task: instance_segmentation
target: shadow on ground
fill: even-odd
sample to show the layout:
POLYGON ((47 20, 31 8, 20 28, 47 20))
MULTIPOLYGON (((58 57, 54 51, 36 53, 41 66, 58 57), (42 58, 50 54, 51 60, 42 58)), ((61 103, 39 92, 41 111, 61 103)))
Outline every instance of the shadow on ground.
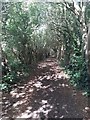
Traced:
POLYGON ((68 77, 64 72, 63 68, 60 68, 56 60, 57 59, 51 58, 48 59, 42 62, 37 65, 37 68, 33 68, 34 70, 33 74, 32 74, 28 80, 21 83, 17 86, 16 84, 13 89, 10 93, 3 93, 3 100, 2 111, 3 111, 2 115, 5 119, 6 116, 10 120, 10 118, 23 118, 27 119, 38 118, 36 119, 43 118, 87 118, 87 111, 85 108, 87 105, 87 98, 83 97, 80 91, 75 90, 72 86, 70 86, 68 81, 68 77))

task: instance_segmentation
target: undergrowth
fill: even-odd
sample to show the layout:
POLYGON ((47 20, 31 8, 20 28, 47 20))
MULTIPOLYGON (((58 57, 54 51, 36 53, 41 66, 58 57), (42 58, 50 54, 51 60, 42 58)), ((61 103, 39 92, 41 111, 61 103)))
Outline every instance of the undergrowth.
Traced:
POLYGON ((84 90, 83 91, 83 95, 90 96, 89 80, 89 77, 87 71, 87 66, 85 61, 83 57, 82 59, 82 56, 72 56, 71 61, 70 59, 70 63, 66 68, 66 74, 67 72, 70 77, 70 84, 74 86, 78 89, 84 90))

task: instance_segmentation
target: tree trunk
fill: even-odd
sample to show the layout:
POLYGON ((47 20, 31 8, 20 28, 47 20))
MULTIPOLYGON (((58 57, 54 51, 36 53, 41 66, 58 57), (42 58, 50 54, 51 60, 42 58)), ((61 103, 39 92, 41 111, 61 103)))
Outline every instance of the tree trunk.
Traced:
POLYGON ((59 59, 60 61, 61 57, 61 45, 59 45, 57 52, 57 59, 59 59))
POLYGON ((88 26, 88 31, 87 44, 87 52, 88 64, 88 73, 90 77, 90 23, 88 26))

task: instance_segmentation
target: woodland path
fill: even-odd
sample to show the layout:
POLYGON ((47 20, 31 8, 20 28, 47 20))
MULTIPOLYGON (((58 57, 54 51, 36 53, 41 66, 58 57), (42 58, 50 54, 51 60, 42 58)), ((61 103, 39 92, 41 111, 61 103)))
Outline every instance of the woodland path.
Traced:
POLYGON ((32 120, 32 118, 37 118, 37 120, 38 120, 41 118, 54 118, 52 119, 59 118, 69 118, 68 120, 71 118, 74 120, 74 118, 81 118, 85 118, 85 120, 89 120, 87 118, 87 112, 85 109, 85 108, 87 105, 87 98, 82 95, 80 91, 76 90, 75 89, 74 87, 70 86, 68 80, 67 76, 64 72, 63 68, 60 68, 56 59, 54 58, 49 58, 44 61, 39 63, 35 66, 33 66, 33 72, 27 80, 21 83, 17 86, 9 93, 4 93, 3 96, 3 116, 10 118, 7 120, 17 120, 17 118, 22 118, 25 120, 32 120))

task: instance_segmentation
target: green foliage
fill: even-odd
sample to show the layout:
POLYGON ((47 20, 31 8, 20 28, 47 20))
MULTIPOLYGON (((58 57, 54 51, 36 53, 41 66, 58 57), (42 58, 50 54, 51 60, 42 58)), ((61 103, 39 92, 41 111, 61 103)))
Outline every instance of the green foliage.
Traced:
MULTIPOLYGON (((64 34, 64 44, 66 49, 65 49, 66 51, 64 57, 64 65, 66 66, 66 70, 67 72, 70 76, 70 82, 71 84, 79 89, 82 89, 83 90, 85 94, 83 95, 88 95, 90 94, 88 80, 89 82, 89 79, 87 71, 87 67, 86 60, 85 56, 84 41, 82 38, 82 34, 83 34, 81 29, 84 29, 82 28, 81 27, 81 23, 78 21, 81 21, 80 16, 77 20, 77 16, 74 11, 74 9, 72 12, 72 10, 68 8, 66 11, 66 26, 64 23, 66 31, 64 34)), ((88 9, 90 7, 89 5, 88 9)), ((67 4, 69 5, 68 2, 67 4)))
POLYGON ((85 15, 84 13, 85 17, 85 22, 87 25, 90 21, 90 2, 86 4, 85 15))
POLYGON ((3 58, 8 60, 7 66, 3 65, 5 66, 2 67, 4 71, 3 73, 1 89, 7 89, 7 87, 9 87, 13 84, 20 82, 20 79, 21 81, 23 77, 27 77, 29 75, 30 71, 29 65, 33 63, 33 62, 37 62, 37 61, 42 59, 45 58, 41 56, 43 56, 47 57, 46 55, 49 51, 45 44, 46 42, 45 38, 40 36, 42 35, 46 37, 45 33, 39 30, 39 28, 43 25, 41 24, 45 24, 46 19, 43 19, 43 15, 45 18, 45 14, 46 6, 37 3, 33 4, 30 4, 30 5, 27 10, 23 3, 19 2, 21 3, 3 3, 2 6, 2 44, 3 58), (9 69, 9 71, 6 71, 6 67, 10 68, 9 69))
POLYGON ((73 85, 79 89, 82 89, 84 91, 85 95, 89 95, 90 92, 89 89, 88 79, 89 81, 88 77, 86 63, 84 57, 83 59, 81 55, 79 56, 72 56, 71 58, 70 65, 69 65, 67 70, 69 75, 72 77, 70 77, 70 81, 71 85, 73 85))
POLYGON ((15 62, 13 64, 13 62, 8 66, 10 67, 10 71, 5 75, 2 76, 2 84, 0 84, 0 89, 3 90, 10 90, 13 84, 18 84, 21 80, 21 82, 26 78, 29 76, 30 72, 30 68, 27 68, 29 67, 22 64, 15 62))

